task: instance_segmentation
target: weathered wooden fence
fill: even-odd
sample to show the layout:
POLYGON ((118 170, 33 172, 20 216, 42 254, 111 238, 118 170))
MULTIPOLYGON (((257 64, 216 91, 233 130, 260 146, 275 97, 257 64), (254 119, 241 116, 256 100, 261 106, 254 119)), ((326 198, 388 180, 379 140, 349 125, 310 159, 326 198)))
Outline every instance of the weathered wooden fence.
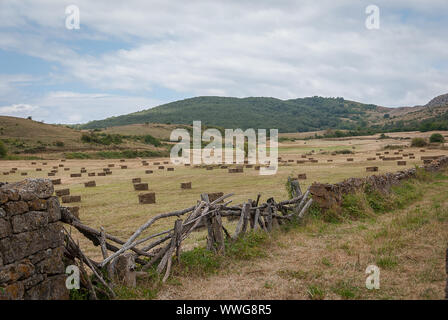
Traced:
MULTIPOLYGON (((207 238, 206 249, 222 255, 225 251, 225 241, 234 241, 246 233, 255 231, 270 232, 276 227, 294 219, 302 219, 313 201, 309 196, 309 189, 303 195, 297 180, 291 180, 291 184, 293 199, 277 202, 272 198, 267 199, 266 203, 259 203, 260 195, 254 200, 250 200, 240 205, 231 205, 229 198, 234 194, 226 194, 210 202, 208 194, 202 194, 200 200, 195 205, 185 209, 157 215, 151 218, 141 226, 125 241, 105 232, 103 228, 97 230, 85 225, 66 208, 62 208, 62 221, 75 228, 95 245, 101 247, 103 258, 102 262, 96 262, 86 256, 66 230, 66 256, 74 261, 77 259, 83 273, 83 266, 85 263, 108 291, 107 296, 114 297, 113 282, 110 286, 103 277, 103 271, 107 272, 109 280, 114 280, 129 285, 135 285, 135 263, 140 264, 142 271, 148 270, 151 266, 157 264, 157 272, 163 275, 164 282, 170 275, 174 255, 179 256, 182 242, 190 236, 192 232, 205 227, 207 231, 207 238), (173 217, 177 217, 171 229, 144 236, 141 235, 159 220, 173 217), (238 220, 234 233, 230 234, 223 222, 223 218, 234 219, 238 220)), ((95 291, 89 279, 84 279, 85 285, 91 292, 92 297, 96 297, 95 291)))

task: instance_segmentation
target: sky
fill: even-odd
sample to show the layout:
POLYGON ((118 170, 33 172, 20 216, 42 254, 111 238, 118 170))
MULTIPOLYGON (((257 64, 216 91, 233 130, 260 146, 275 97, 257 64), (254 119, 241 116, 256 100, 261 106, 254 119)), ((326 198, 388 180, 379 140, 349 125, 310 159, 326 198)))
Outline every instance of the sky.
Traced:
POLYGON ((203 95, 240 97, 259 96, 287 99, 311 96, 337 97, 389 107, 423 105, 437 95, 448 93, 448 37, 447 0, 369 0, 304 0, 220 0, 150 0, 146 1, 76 0, 44 0, 34 1, 0 0, 0 115, 28 117, 48 123, 81 123, 142 110, 177 100, 203 95), (375 5, 379 10, 379 28, 366 28, 366 20, 371 21, 372 12, 365 13, 368 5, 375 5), (79 29, 74 28, 73 11, 66 12, 67 7, 73 5, 79 10, 79 29))

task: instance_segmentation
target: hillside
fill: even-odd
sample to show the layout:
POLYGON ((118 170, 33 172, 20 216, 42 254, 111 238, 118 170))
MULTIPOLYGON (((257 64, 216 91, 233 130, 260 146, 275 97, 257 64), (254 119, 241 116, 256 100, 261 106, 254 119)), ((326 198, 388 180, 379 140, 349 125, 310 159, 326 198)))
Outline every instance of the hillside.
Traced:
POLYGON ((408 107, 404 107, 392 109, 388 113, 390 117, 384 118, 376 123, 372 123, 370 127, 379 128, 384 131, 411 131, 418 130, 423 131, 444 130, 448 130, 448 94, 444 94, 436 97, 423 106, 408 107))
MULTIPOLYGON (((156 147, 152 143, 144 142, 145 132, 139 135, 107 133, 105 132, 91 132, 73 129, 66 126, 51 124, 46 124, 28 119, 5 116, 0 116, 0 139, 6 146, 10 155, 22 155, 63 154, 70 152, 120 151, 129 150, 154 151, 166 151, 163 146, 156 147), (92 141, 87 141, 86 137, 90 137, 92 141)), ((163 132, 168 130, 158 129, 163 132)))
POLYGON ((147 122, 154 123, 175 123, 191 125, 194 120, 201 120, 203 124, 228 128, 278 128, 280 132, 312 131, 329 128, 352 129, 358 126, 365 126, 367 122, 381 119, 385 112, 377 106, 350 101, 339 98, 329 98, 315 97, 286 100, 258 97, 242 98, 220 97, 196 97, 166 104, 150 109, 121 116, 108 118, 104 120, 94 121, 78 126, 83 129, 90 129, 143 123, 147 122))
POLYGON ((313 97, 284 100, 262 97, 239 98, 225 97, 199 97, 181 100, 138 112, 91 122, 77 126, 83 129, 107 128, 148 123, 161 123, 168 124, 175 123, 191 125, 194 120, 201 120, 204 125, 215 126, 227 128, 278 128, 280 132, 305 132, 329 129, 364 130, 368 128, 378 131, 395 131, 418 130, 422 127, 432 130, 446 130, 448 126, 448 95, 443 95, 433 99, 425 106, 389 108, 346 100, 342 98, 333 98, 313 97))

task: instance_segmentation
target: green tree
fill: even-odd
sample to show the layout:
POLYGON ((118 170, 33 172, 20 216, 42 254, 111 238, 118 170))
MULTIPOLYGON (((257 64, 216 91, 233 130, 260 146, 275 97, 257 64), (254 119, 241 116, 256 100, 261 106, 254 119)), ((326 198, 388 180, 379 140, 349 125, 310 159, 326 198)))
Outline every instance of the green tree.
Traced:
POLYGON ((4 142, 0 140, 0 158, 5 158, 7 154, 7 149, 4 143, 2 143, 4 142))
POLYGON ((427 145, 427 141, 426 143, 425 139, 421 138, 413 138, 411 143, 411 147, 423 147, 427 145))
POLYGON ((430 136, 430 142, 433 143, 443 143, 445 141, 444 137, 440 134, 439 133, 435 133, 430 136))

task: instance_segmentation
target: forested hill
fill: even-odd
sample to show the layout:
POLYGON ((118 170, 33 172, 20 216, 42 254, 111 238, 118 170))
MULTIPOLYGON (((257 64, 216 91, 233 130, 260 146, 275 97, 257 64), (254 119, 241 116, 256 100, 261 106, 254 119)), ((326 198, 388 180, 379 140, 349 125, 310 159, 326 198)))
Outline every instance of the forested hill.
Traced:
POLYGON ((313 131, 330 128, 337 129, 354 129, 362 127, 383 118, 389 109, 370 104, 364 104, 346 100, 342 98, 332 98, 314 97, 285 100, 263 97, 238 98, 205 96, 181 100, 138 112, 91 122, 77 126, 82 129, 91 129, 142 123, 191 124, 195 120, 200 120, 204 125, 228 128, 277 128, 281 132, 313 131))

